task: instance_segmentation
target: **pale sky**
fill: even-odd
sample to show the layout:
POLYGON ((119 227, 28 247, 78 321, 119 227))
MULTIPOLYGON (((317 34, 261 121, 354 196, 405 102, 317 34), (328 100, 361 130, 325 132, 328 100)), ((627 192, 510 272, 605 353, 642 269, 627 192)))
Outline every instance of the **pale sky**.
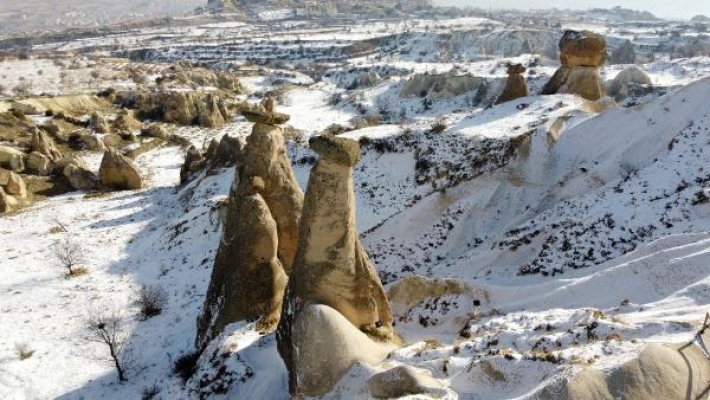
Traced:
POLYGON ((503 8, 532 9, 539 8, 582 9, 599 7, 610 8, 618 5, 627 8, 649 11, 660 17, 667 18, 690 18, 695 15, 700 14, 710 16, 710 1, 706 0, 626 0, 622 1, 608 0, 557 0, 553 1, 547 0, 497 0, 493 1, 485 0, 434 0, 434 4, 441 5, 472 6, 487 9, 503 8))

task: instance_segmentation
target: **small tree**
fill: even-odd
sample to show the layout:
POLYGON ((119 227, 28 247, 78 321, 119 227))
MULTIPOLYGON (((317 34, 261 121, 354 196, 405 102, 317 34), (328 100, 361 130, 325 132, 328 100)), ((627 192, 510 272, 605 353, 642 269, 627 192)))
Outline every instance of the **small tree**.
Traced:
POLYGON ((53 245, 53 253, 54 257, 62 266, 68 270, 68 276, 72 276, 79 271, 76 267, 85 262, 84 251, 80 244, 69 237, 53 245))
POLYGON ((126 381, 124 368, 122 364, 123 362, 125 339, 123 331, 123 319, 117 311, 104 310, 93 310, 90 314, 86 322, 86 326, 90 333, 89 340, 106 344, 109 349, 110 355, 115 365, 118 375, 120 381, 126 381))

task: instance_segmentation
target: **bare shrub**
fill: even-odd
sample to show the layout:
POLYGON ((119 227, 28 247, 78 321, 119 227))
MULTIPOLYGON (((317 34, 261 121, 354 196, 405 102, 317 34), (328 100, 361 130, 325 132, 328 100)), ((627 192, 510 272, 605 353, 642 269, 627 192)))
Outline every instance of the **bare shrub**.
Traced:
POLYGON ((448 127, 446 123, 443 118, 437 118, 437 119, 432 125, 430 128, 430 132, 435 133, 441 133, 445 131, 448 127))
POLYGON ((159 393, 160 395, 161 390, 157 383, 152 384, 154 385, 143 387, 141 395, 141 400, 151 400, 155 398, 159 393))
POLYGON ((80 275, 86 273, 86 268, 79 268, 80 265, 86 261, 85 253, 80 244, 69 237, 68 237, 63 240, 55 244, 52 249, 54 258, 63 267, 68 270, 67 277, 71 277, 80 275))
POLYGON ((161 314, 168 302, 168 292, 163 287, 156 285, 143 285, 139 292, 139 297, 137 302, 140 307, 142 319, 145 320, 161 314))
POLYGON ((176 360, 174 364, 173 371, 176 375, 180 376, 185 383, 193 376, 197 369, 197 363, 201 354, 197 351, 193 352, 187 353, 181 356, 176 360))
POLYGON ((86 321, 86 326, 90 333, 89 340, 102 343, 108 346, 110 355, 114 363, 120 381, 126 381, 125 372, 123 365, 125 344, 125 336, 123 330, 124 320, 118 311, 104 309, 91 311, 86 321))
POLYGON ((35 350, 30 348, 29 344, 25 343, 17 343, 15 346, 15 352, 19 360, 25 360, 31 357, 35 352, 35 350))

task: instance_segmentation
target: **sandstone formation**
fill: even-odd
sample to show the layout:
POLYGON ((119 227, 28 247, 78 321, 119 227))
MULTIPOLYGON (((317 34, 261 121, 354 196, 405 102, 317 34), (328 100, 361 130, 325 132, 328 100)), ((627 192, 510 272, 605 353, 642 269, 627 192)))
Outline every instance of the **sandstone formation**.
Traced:
MULTIPOLYGON (((329 365, 325 357, 316 365, 307 364, 310 356, 298 349, 301 342, 308 339, 299 336, 302 332, 297 328, 299 320, 311 318, 301 316, 302 311, 312 305, 328 306, 339 313, 355 328, 373 339, 386 342, 396 340, 392 323, 392 314, 382 285, 359 240, 355 222, 355 198, 353 186, 353 167, 360 159, 360 149, 357 142, 328 134, 310 139, 311 148, 321 156, 311 172, 302 214, 297 254, 293 266, 284 304, 284 310, 277 334, 279 352, 284 360, 289 371, 289 384, 291 393, 322 394, 324 389, 332 387, 333 381, 307 383, 306 375, 328 374, 329 365)), ((349 360, 370 356, 360 353, 349 355, 349 360)), ((339 354, 329 354, 329 358, 339 358, 339 354)))
MULTIPOLYGON (((293 340, 290 344, 299 351, 294 354, 295 364, 288 366, 291 379, 298 379, 297 393, 309 396, 321 396, 329 392, 348 370, 357 362, 363 362, 374 364, 382 362, 390 352, 398 347, 392 343, 375 341, 354 326, 340 313, 327 305, 317 304, 309 304, 299 313, 294 322, 292 332, 293 340)), ((289 382, 292 386, 295 381, 289 382)))
POLYGON ((68 163, 62 170, 62 174, 67 180, 72 188, 79 190, 88 190, 98 188, 98 177, 91 171, 83 165, 76 163, 68 163))
POLYGON ((12 171, 0 168, 0 214, 15 211, 20 204, 21 201, 27 197, 27 190, 24 180, 19 175, 12 171))
MULTIPOLYGON (((295 256, 298 239, 298 230, 303 204, 303 194, 297 182, 287 155, 281 128, 261 122, 256 122, 244 146, 239 139, 225 137, 207 151, 212 160, 224 159, 237 161, 237 172, 230 199, 225 228, 214 266, 203 310, 198 318, 196 346, 201 349, 229 323, 247 319, 258 320, 258 328, 264 332, 272 331, 279 320, 285 284, 295 256)), ((273 102, 268 102, 262 113, 268 121, 280 120, 273 109, 273 102)), ((191 163, 203 162, 201 153, 191 149, 191 163)))
POLYGON ((407 82, 400 93, 400 97, 404 98, 417 96, 420 97, 427 97, 431 99, 448 98, 458 96, 470 91, 477 89, 485 81, 481 78, 468 75, 457 76, 453 75, 431 75, 426 74, 422 75, 416 75, 407 82))
POLYGON ((22 172, 25 168, 25 159, 26 155, 21 151, 17 149, 10 147, 4 146, 0 146, 0 167, 9 169, 16 172, 22 172))
POLYGON ((626 399, 634 400, 653 399, 696 399, 705 398, 710 384, 710 362, 701 346, 707 346, 710 339, 710 333, 706 332, 703 336, 698 336, 697 341, 681 345, 648 344, 641 352, 638 358, 629 361, 609 374, 596 369, 586 369, 559 387, 552 387, 544 390, 539 398, 567 400, 603 400, 626 399))
POLYGON ((95 111, 91 116, 91 127, 98 133, 110 133, 111 129, 110 125, 103 115, 95 111))
POLYGON ((138 118, 160 121, 182 125, 197 125, 209 128, 219 128, 229 121, 231 117, 222 98, 215 94, 203 92, 161 91, 159 92, 141 92, 136 94, 134 99, 132 99, 138 118))
POLYGON ((113 122, 113 128, 116 132, 121 133, 131 133, 140 130, 142 125, 141 122, 136 119, 133 112, 125 109, 121 110, 116 118, 113 122))
POLYGON ((652 84, 650 77, 636 66, 632 66, 619 73, 607 86, 607 95, 618 101, 622 100, 628 97, 633 93, 635 89, 646 87, 652 84))
POLYGON ((53 172, 54 168, 54 164, 52 160, 48 157, 36 151, 29 154, 26 159, 26 170, 30 173, 43 176, 48 176, 53 172))
POLYGON ((438 381, 432 377, 428 371, 416 369, 408 366, 400 366, 372 376, 368 381, 368 386, 373 397, 383 399, 398 398, 410 395, 425 394, 429 394, 433 396, 444 396, 446 392, 438 381))
POLYGON ((59 160, 62 156, 61 152, 58 151, 54 143, 48 136, 45 132, 35 129, 32 139, 31 146, 31 152, 35 152, 47 158, 53 162, 59 160))
POLYGON ((568 93, 576 94, 586 99, 595 101, 604 96, 599 70, 606 61, 606 42, 603 36, 586 30, 581 32, 567 30, 559 42, 561 66, 542 90, 541 94, 568 93))
POLYGON ((497 104, 499 104, 514 100, 523 97, 527 97, 529 93, 523 74, 526 70, 521 64, 513 64, 508 66, 507 70, 508 76, 504 90, 497 100, 497 104))
POLYGON ((141 177, 133 164, 128 158, 124 156, 116 149, 110 148, 104 154, 99 171, 99 175, 101 183, 106 186, 121 190, 129 190, 140 189, 143 185, 141 177))
POLYGON ((105 150, 105 146, 102 140, 92 134, 89 130, 83 129, 77 129, 68 135, 68 144, 72 149, 76 150, 80 150, 101 151, 105 150))
POLYGON ((202 169, 205 163, 205 159, 199 150, 195 147, 191 146, 187 151, 184 163, 181 169, 180 176, 182 185, 189 181, 191 177, 200 170, 202 169))

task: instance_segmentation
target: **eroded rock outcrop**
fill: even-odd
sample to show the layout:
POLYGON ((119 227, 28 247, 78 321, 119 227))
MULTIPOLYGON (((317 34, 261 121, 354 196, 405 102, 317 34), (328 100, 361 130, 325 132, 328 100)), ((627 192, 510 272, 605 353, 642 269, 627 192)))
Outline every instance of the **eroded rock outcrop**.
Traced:
POLYGON ((323 135, 310 140, 311 148, 321 156, 311 172, 302 214, 298 248, 284 302, 284 310, 277 334, 279 352, 284 360, 289 372, 289 386, 292 394, 320 395, 328 391, 342 375, 330 373, 334 360, 347 359, 350 365, 357 360, 372 361, 364 346, 361 352, 354 348, 354 353, 342 353, 324 354, 315 359, 298 348, 309 340, 300 335, 310 331, 301 325, 315 317, 303 312, 317 305, 326 306, 338 313, 369 341, 395 343, 396 339, 392 323, 392 314, 382 284, 359 241, 355 220, 355 198, 353 186, 353 167, 360 159, 360 149, 357 142, 329 135, 323 135), (312 380, 307 377, 319 375, 330 379, 312 380))
POLYGON ((648 75, 636 66, 632 66, 619 73, 607 86, 607 95, 608 95, 618 101, 625 99, 635 92, 639 91, 644 92, 648 89, 652 82, 648 75))
POLYGON ((569 93, 576 94, 586 99, 596 101, 604 95, 599 69, 606 62, 607 52, 606 42, 603 36, 589 31, 573 31, 567 30, 559 42, 561 66, 542 90, 541 94, 569 93))
MULTIPOLYGON (((258 329, 264 332, 273 331, 280 318, 283 296, 288 274, 292 266, 298 240, 298 230, 303 204, 303 194, 295 178, 285 147, 282 129, 275 125, 262 122, 256 122, 243 150, 239 140, 227 137, 209 151, 213 158, 237 158, 237 172, 230 197, 225 228, 214 266, 203 310, 198 318, 196 346, 201 349, 229 323, 247 319, 258 320, 258 329)), ((261 121, 280 121, 288 118, 274 112, 272 101, 261 112, 261 121)), ((193 162, 203 162, 201 154, 193 152, 193 162)))
POLYGON ((504 90, 497 100, 497 104, 499 104, 514 100, 518 98, 529 96, 529 91, 522 73, 526 71, 522 64, 510 64, 507 69, 508 76, 504 90))
POLYGON ((35 152, 40 154, 44 156, 53 162, 59 160, 62 156, 61 152, 58 151, 53 141, 48 136, 45 132, 35 129, 32 140, 31 145, 31 152, 35 152))
POLYGON ((27 197, 27 189, 24 180, 19 175, 12 171, 0 168, 0 214, 15 211, 23 200, 27 197))
POLYGON ((215 94, 206 92, 160 91, 158 92, 143 92, 136 94, 132 101, 135 108, 137 117, 141 119, 148 119, 183 125, 197 125, 210 128, 217 128, 223 126, 231 117, 222 98, 215 94))
POLYGON ((142 188, 143 184, 142 179, 138 171, 131 161, 120 153, 117 149, 109 148, 104 154, 99 171, 100 182, 105 186, 121 190, 133 190, 142 188))
POLYGON ((17 149, 10 147, 4 146, 0 146, 0 167, 6 168, 13 171, 18 172, 22 172, 25 168, 25 163, 26 155, 21 151, 17 149))
POLYGON ((431 376, 430 372, 407 366, 401 366, 373 375, 368 381, 368 386, 373 397, 383 399, 398 398, 410 395, 425 394, 429 394, 433 396, 444 396, 446 392, 441 384, 431 376))
POLYGON ((635 400, 652 399, 697 399, 704 398, 710 384, 710 363, 704 350, 710 339, 710 331, 698 336, 697 340, 683 345, 657 344, 646 345, 637 358, 627 362, 610 373, 591 368, 584 370, 568 381, 543 390, 539 398, 567 400, 602 400, 625 399, 635 400))

